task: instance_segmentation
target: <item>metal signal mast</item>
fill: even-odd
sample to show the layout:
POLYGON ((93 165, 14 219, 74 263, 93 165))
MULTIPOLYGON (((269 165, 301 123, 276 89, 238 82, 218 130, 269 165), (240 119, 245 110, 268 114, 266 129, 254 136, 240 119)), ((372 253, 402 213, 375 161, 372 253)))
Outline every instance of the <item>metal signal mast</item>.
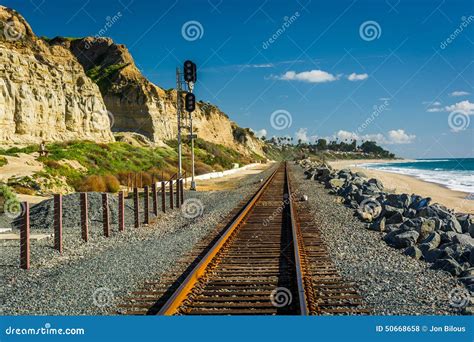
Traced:
POLYGON ((182 86, 181 75, 183 76, 184 82, 187 86, 188 91, 186 92, 185 99, 185 109, 189 114, 189 126, 183 126, 189 129, 189 137, 191 141, 192 177, 190 190, 196 190, 195 177, 194 144, 194 140, 197 136, 193 134, 192 117, 192 113, 195 109, 196 100, 193 93, 194 85, 197 80, 197 71, 196 64, 189 60, 184 61, 183 74, 180 73, 179 66, 176 71, 177 83, 177 109, 178 131, 178 177, 181 177, 182 173, 182 127, 183 129, 182 121, 184 117, 182 105, 182 86))

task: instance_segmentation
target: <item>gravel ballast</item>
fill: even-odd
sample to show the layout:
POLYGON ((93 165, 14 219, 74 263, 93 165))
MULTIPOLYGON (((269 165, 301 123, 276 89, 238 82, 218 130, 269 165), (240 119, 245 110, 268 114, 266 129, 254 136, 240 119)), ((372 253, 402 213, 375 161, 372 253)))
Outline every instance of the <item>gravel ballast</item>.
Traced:
MULTIPOLYGON (((169 210, 164 214, 160 214, 153 224, 135 229, 128 223, 125 232, 119 233, 114 223, 110 239, 102 236, 100 215, 93 216, 89 243, 81 242, 80 230, 65 227, 63 240, 64 250, 62 256, 52 248, 54 241, 50 238, 32 242, 31 269, 27 271, 18 268, 19 241, 1 242, 0 255, 2 259, 0 282, 0 305, 2 315, 92 315, 109 314, 111 308, 130 292, 140 287, 145 280, 159 281, 160 277, 170 272, 178 260, 189 251, 202 239, 245 197, 255 192, 260 184, 260 179, 268 176, 272 168, 261 173, 247 177, 241 181, 238 189, 228 191, 186 192, 185 199, 195 198, 194 203, 202 203, 202 217, 190 218, 179 209, 169 210)), ((38 225, 33 232, 53 232, 38 225)), ((44 217, 37 222, 45 222, 50 219, 44 217)), ((68 201, 73 201, 72 206, 77 199, 71 197, 68 201)), ((77 220, 76 216, 71 216, 71 222, 77 220)))
POLYGON ((293 181, 297 191, 308 196, 308 203, 314 217, 314 221, 320 228, 330 254, 338 270, 347 280, 355 283, 375 315, 433 315, 456 314, 461 313, 461 308, 450 306, 450 296, 455 290, 464 287, 456 279, 446 272, 430 269, 428 264, 405 255, 399 250, 390 247, 382 240, 380 232, 367 230, 362 222, 354 216, 354 211, 335 201, 336 197, 328 194, 328 190, 321 184, 313 180, 305 179, 302 167, 292 164, 293 181))

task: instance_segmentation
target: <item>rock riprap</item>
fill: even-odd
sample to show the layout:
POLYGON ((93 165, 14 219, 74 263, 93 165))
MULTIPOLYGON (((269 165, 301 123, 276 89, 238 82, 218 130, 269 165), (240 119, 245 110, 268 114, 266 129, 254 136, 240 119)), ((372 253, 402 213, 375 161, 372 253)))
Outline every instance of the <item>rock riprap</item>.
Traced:
POLYGON ((470 291, 474 291, 474 282, 473 278, 474 268, 474 240, 473 236, 474 228, 474 215, 455 213, 444 206, 436 203, 432 204, 430 198, 424 198, 415 194, 396 194, 385 191, 382 183, 376 179, 368 179, 365 175, 347 170, 334 170, 328 165, 310 161, 306 159, 296 162, 306 169, 304 173, 307 179, 315 180, 325 185, 331 194, 338 196, 337 201, 355 210, 355 214, 366 224, 367 229, 381 232, 383 240, 389 245, 398 249, 402 249, 405 255, 431 263, 432 268, 448 272, 455 276, 460 276, 470 291))

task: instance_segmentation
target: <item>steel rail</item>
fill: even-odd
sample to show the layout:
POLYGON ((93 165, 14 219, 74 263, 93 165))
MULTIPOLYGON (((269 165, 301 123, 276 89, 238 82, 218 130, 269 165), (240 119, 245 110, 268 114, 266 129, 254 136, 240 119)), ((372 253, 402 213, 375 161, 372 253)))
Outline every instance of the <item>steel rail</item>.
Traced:
POLYGON ((285 162, 285 171, 286 181, 288 193, 288 197, 291 221, 291 226, 294 255, 295 263, 296 275, 296 279, 298 291, 299 305, 300 311, 300 315, 309 315, 308 302, 306 296, 306 291, 304 281, 304 272, 301 261, 301 255, 299 239, 299 235, 297 232, 298 228, 296 220, 296 212, 293 203, 293 194, 291 190, 288 168, 285 162))
POLYGON ((268 178, 258 191, 246 205, 242 211, 234 221, 230 225, 223 235, 219 239, 216 243, 206 254, 193 270, 163 306, 158 313, 158 315, 171 315, 175 314, 194 286, 205 273, 207 267, 228 240, 232 234, 240 225, 244 220, 247 215, 270 184, 274 177, 278 171, 278 167, 268 178))

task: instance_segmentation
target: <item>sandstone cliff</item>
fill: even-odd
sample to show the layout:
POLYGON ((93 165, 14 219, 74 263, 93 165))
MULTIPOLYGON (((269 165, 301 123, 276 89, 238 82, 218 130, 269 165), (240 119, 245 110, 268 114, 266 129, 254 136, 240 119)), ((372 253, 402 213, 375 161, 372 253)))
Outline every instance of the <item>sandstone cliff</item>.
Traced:
MULTIPOLYGON (((115 44, 110 38, 101 38, 87 37, 82 39, 70 40, 58 37, 52 40, 50 44, 63 46, 69 48, 83 66, 86 72, 99 86, 108 110, 113 114, 112 130, 119 131, 137 132, 146 136, 155 142, 164 141, 175 138, 177 130, 176 107, 176 100, 177 94, 175 90, 166 91, 147 80, 136 67, 133 59, 125 45, 115 44)), ((248 131, 240 128, 215 106, 200 101, 193 115, 194 130, 201 139, 216 143, 221 144, 247 154, 251 151, 263 155, 262 142, 256 138, 248 131)))
POLYGON ((0 5, 0 144, 18 143, 23 144, 37 143, 42 140, 57 141, 76 139, 89 139, 101 142, 108 142, 113 140, 106 108, 98 87, 84 72, 83 68, 70 51, 60 46, 50 46, 41 39, 37 38, 28 24, 18 13, 0 5))

